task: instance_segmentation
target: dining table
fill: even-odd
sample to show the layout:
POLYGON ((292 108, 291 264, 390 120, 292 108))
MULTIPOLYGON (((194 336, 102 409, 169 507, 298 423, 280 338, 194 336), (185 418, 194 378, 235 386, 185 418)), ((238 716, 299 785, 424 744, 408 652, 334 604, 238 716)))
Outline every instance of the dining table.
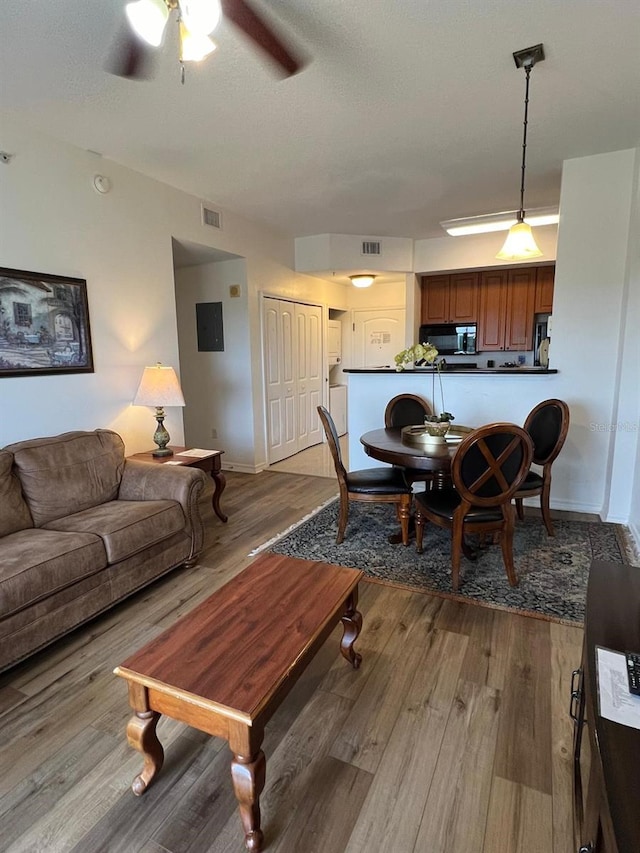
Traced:
MULTIPOLYGON (((407 428, 384 428, 368 431, 359 438, 367 455, 376 460, 398 466, 433 473, 433 488, 443 488, 451 484, 450 474, 451 462, 461 441, 471 429, 467 427, 458 427, 446 437, 444 443, 435 447, 428 447, 423 444, 413 443, 407 435, 407 428)), ((390 543, 395 544, 401 540, 401 534, 392 534, 389 538, 390 543)))
POLYGON ((447 440, 445 436, 445 444, 430 449, 424 445, 411 442, 401 428, 381 428, 364 433, 359 439, 367 455, 379 461, 389 463, 396 466, 420 470, 434 475, 434 487, 440 487, 449 481, 449 477, 452 458, 463 436, 456 432, 447 440))

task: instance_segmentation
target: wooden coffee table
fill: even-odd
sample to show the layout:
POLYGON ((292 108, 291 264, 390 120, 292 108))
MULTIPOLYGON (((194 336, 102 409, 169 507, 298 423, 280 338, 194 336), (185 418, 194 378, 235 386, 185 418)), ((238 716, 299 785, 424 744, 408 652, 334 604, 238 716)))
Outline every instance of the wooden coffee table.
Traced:
POLYGON ((339 620, 344 625, 340 651, 356 670, 362 658, 352 647, 361 630, 362 617, 356 608, 362 571, 267 553, 113 671, 128 681, 129 701, 134 713, 127 727, 127 741, 144 755, 144 768, 132 783, 133 793, 142 795, 162 766, 164 753, 155 731, 161 713, 228 741, 232 754, 231 773, 248 851, 262 850, 263 834, 260 827, 259 797, 265 782, 265 756, 261 749, 266 724, 339 620))

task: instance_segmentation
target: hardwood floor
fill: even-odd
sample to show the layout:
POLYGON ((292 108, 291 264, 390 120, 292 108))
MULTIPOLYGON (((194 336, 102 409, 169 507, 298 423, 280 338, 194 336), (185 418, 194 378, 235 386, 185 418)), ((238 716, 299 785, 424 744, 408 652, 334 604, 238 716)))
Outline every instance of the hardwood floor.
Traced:
MULTIPOLYGON (((362 668, 354 672, 339 655, 340 628, 330 637, 267 727, 264 746, 268 778, 261 800, 266 847, 272 853, 528 853, 566 853, 574 849, 571 833, 571 723, 567 714, 570 673, 579 664, 582 630, 372 583, 362 583, 360 601, 365 625, 356 646, 363 656, 362 668)), ((93 853, 238 853, 245 849, 230 776, 230 755, 226 743, 164 718, 157 727, 167 758, 156 782, 142 798, 134 797, 129 786, 141 767, 141 756, 126 743, 125 726, 130 715, 124 682, 111 673, 118 663, 249 564, 248 552, 336 493, 336 480, 268 471, 254 476, 228 472, 223 504, 229 523, 207 515, 207 548, 199 566, 172 574, 0 677, 0 850, 93 853)))

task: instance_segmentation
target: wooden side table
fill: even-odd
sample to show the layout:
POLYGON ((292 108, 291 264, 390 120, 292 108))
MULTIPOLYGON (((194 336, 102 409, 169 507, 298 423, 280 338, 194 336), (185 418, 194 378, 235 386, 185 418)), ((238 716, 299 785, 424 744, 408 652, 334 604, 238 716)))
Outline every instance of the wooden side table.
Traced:
POLYGON ((224 451, 211 451, 211 455, 202 457, 190 456, 185 456, 184 452, 191 449, 187 447, 170 445, 170 449, 173 450, 173 456, 154 457, 153 452, 149 451, 133 454, 127 458, 136 459, 142 461, 164 464, 168 462, 177 463, 184 466, 198 468, 211 475, 214 482, 214 490, 212 498, 212 505, 214 511, 221 521, 226 523, 228 519, 227 515, 222 512, 220 505, 220 497, 226 485, 226 479, 221 470, 221 457, 224 451))

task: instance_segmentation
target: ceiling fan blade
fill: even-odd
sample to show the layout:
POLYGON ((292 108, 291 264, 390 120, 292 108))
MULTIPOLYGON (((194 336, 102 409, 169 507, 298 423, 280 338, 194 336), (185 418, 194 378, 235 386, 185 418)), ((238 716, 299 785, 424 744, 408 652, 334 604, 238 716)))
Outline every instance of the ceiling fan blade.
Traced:
POLYGON ((230 20, 256 44, 278 65, 286 72, 286 76, 290 76, 301 70, 305 63, 291 51, 274 31, 254 10, 245 0, 221 0, 221 5, 224 15, 230 20))
POLYGON ((105 66, 107 72, 117 76, 132 79, 149 79, 152 75, 152 68, 153 48, 148 46, 132 33, 126 23, 121 28, 108 57, 105 66))

